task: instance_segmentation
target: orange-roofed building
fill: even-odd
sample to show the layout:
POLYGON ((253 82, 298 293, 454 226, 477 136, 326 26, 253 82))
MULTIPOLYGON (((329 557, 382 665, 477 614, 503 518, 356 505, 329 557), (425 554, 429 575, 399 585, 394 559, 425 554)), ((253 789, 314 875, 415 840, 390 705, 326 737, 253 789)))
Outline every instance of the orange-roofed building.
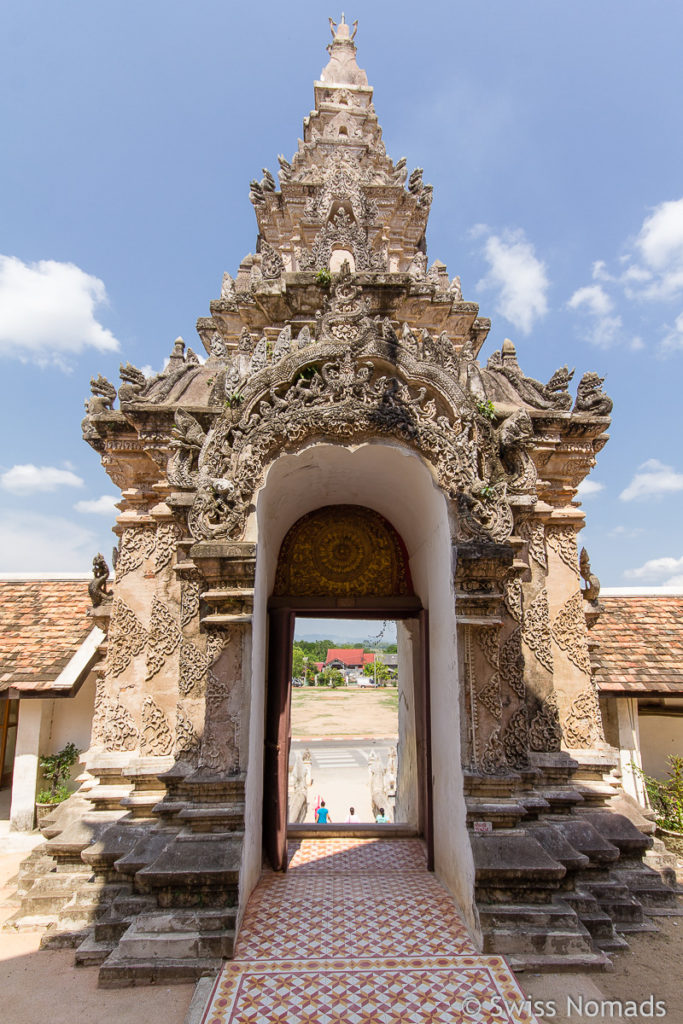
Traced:
POLYGON ((100 656, 99 647, 105 636, 88 615, 91 603, 88 593, 89 576, 51 576, 4 574, 0 576, 0 763, 2 770, 0 793, 4 816, 9 812, 11 830, 33 829, 39 757, 55 753, 72 742, 82 751, 89 748, 95 696, 94 666, 100 656))
POLYGON ((365 664, 374 662, 374 653, 365 653, 362 648, 354 649, 343 649, 329 648, 327 654, 325 663, 326 667, 336 667, 348 669, 361 669, 365 664))

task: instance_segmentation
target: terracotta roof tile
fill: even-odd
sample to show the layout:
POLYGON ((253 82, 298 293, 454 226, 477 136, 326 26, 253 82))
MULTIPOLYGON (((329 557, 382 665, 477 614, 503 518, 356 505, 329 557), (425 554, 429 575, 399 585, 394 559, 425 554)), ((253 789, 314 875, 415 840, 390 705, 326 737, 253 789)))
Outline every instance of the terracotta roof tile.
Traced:
POLYGON ((600 597, 599 602, 606 609, 591 631, 590 635, 600 645, 592 656, 597 684, 601 692, 617 694, 683 694, 683 596, 623 595, 600 597))
POLYGON ((22 581, 0 581, 0 692, 12 688, 28 692, 47 690, 67 664, 94 627, 87 614, 90 605, 87 580, 26 580, 22 581))

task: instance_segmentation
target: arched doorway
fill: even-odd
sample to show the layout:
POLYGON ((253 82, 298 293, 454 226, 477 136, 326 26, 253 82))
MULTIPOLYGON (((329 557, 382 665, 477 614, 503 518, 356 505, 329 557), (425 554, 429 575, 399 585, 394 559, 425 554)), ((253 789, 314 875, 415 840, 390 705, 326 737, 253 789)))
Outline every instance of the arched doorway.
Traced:
POLYGON ((412 693, 402 707, 410 706, 414 770, 416 822, 427 843, 428 865, 433 866, 430 712, 427 615, 413 589, 407 551, 399 534, 384 516, 362 505, 327 505, 301 516, 287 532, 279 551, 274 588, 269 604, 269 622, 264 771, 263 832, 265 850, 274 870, 286 870, 287 812, 287 785, 290 742, 291 662, 294 619, 298 613, 310 617, 334 615, 345 618, 392 618, 412 627, 412 662, 409 673, 403 676, 403 687, 408 678, 412 693))

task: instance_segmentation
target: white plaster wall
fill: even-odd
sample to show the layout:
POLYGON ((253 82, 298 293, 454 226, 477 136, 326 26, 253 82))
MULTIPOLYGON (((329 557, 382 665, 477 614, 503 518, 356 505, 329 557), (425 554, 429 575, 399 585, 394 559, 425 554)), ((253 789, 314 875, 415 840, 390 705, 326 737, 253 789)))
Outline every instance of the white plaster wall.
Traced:
MULTIPOLYGON (((95 678, 92 672, 80 688, 76 696, 69 698, 62 698, 49 702, 51 707, 48 713, 48 732, 45 751, 40 752, 51 754, 57 752, 70 742, 75 743, 81 753, 89 749, 94 708, 95 690, 95 678)), ((79 774, 75 768, 73 774, 79 774)))
POLYGON ((33 828, 39 755, 42 751, 42 745, 45 733, 43 712, 45 701, 33 699, 20 700, 14 764, 10 816, 10 830, 29 831, 33 828))
MULTIPOLYGON (((671 767, 667 764, 667 756, 683 756, 683 717, 659 714, 653 715, 641 715, 639 720, 640 746, 644 773, 659 779, 666 779, 671 767)), ((683 705, 682 701, 665 701, 665 706, 683 705)))
POLYGON ((618 745, 623 787, 626 792, 641 804, 645 808, 649 807, 649 803, 642 778, 632 765, 642 768, 641 745, 639 730, 638 703, 636 699, 626 698, 615 698, 618 728, 618 745))
POLYGON ((430 649, 432 709, 432 743, 436 873, 454 895, 470 927, 476 928, 474 901, 474 867, 466 827, 466 813, 461 771, 456 633, 450 531, 446 500, 435 484, 431 471, 417 455, 395 444, 383 443, 346 448, 316 443, 296 454, 280 456, 271 466, 257 498, 256 511, 250 518, 245 539, 258 542, 253 627, 252 698, 246 792, 247 810, 240 905, 242 909, 261 872, 261 822, 265 688, 266 604, 273 586, 279 549, 287 530, 304 514, 328 504, 358 504, 368 506, 388 518, 406 543, 416 592, 430 613, 430 649))

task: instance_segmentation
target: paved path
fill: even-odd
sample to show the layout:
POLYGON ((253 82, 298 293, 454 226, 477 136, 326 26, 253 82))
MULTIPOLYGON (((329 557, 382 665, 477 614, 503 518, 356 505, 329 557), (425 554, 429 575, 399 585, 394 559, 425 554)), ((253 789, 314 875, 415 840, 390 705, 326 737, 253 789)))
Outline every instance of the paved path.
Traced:
POLYGON ((290 868, 285 876, 266 871, 250 900, 239 937, 235 960, 224 965, 202 1019, 202 1024, 418 1024, 535 1024, 515 979, 502 957, 478 955, 449 895, 426 868, 423 844, 419 840, 391 841, 372 839, 317 839, 291 844, 290 868))

